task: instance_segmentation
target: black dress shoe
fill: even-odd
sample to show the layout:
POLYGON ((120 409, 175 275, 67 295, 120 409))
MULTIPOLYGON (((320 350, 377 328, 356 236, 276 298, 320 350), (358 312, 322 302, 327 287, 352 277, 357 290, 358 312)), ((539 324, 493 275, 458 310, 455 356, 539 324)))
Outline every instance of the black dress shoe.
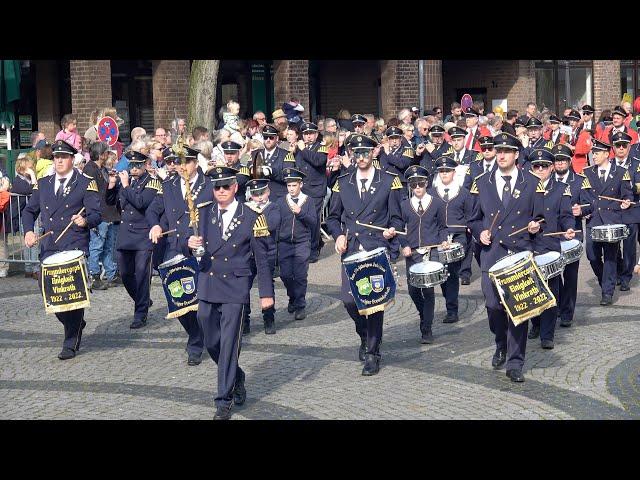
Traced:
POLYGON ((506 360, 506 351, 497 349, 492 359, 492 365, 494 369, 498 369, 505 364, 506 360))
POLYGON ((199 365, 202 361, 202 355, 193 354, 189 354, 188 361, 188 365, 191 366, 195 366, 199 365))
POLYGON ((447 316, 443 319, 443 323, 455 323, 459 321, 459 319, 457 315, 451 315, 447 314, 447 316))
POLYGON ((460 280, 461 285, 470 285, 470 279, 465 277, 461 277, 460 280))
POLYGON ((552 340, 541 340, 541 347, 544 349, 553 349, 554 347, 554 341, 552 340))
POLYGON ((630 291, 630 286, 628 285, 621 285, 620 287, 620 291, 630 291))
POLYGON ((526 381, 520 369, 511 369, 506 371, 506 376, 509 377, 512 382, 516 382, 518 383, 526 381))
POLYGON ((359 348, 358 357, 361 362, 364 362, 366 357, 367 347, 366 340, 361 340, 361 344, 359 348))
POLYGON ((600 305, 606 306, 612 304, 612 297, 607 295, 602 295, 602 298, 600 302, 600 305))
POLYGON ((241 379, 237 379, 233 395, 234 405, 243 405, 246 400, 246 389, 244 383, 244 375, 241 379))
POLYGON ((288 313, 294 313, 296 310, 295 306, 291 305, 293 304, 288 304, 287 309, 288 313))
POLYGON ((317 263, 319 259, 318 257, 313 257, 309 258, 309 260, 310 265, 312 263, 317 263))
POLYGON ((92 290, 107 290, 108 288, 108 284, 100 279, 100 275, 97 275, 97 274, 92 276, 92 284, 91 286, 92 290))
POLYGON ((62 351, 58 354, 58 358, 61 360, 65 360, 73 358, 77 355, 76 354, 74 350, 66 347, 63 347, 62 351))
POLYGON ((214 420, 229 420, 231 417, 231 405, 227 407, 223 406, 218 406, 216 410, 216 412, 214 416, 214 420))
POLYGON ((264 325, 265 334, 270 335, 274 334, 276 333, 275 322, 274 320, 265 320, 264 325))
POLYGON ((304 308, 297 310, 295 314, 295 320, 302 320, 306 318, 306 312, 304 308))
POLYGON ((371 354, 367 354, 365 358, 365 364, 361 374, 364 376, 371 376, 377 374, 379 371, 379 357, 375 355, 371 354))
POLYGON ((432 330, 430 329, 423 333, 422 334, 421 343, 424 344, 432 344, 434 340, 432 332, 432 330))
POLYGON ((131 323, 130 328, 133 329, 138 329, 143 327, 146 325, 147 321, 146 317, 142 319, 136 319, 131 323))
POLYGON ((570 327, 572 324, 572 320, 566 319, 561 319, 560 324, 561 327, 570 327))
POLYGON ((537 338, 540 334, 540 327, 538 326, 533 326, 532 324, 532 327, 528 334, 528 339, 533 339, 537 338))

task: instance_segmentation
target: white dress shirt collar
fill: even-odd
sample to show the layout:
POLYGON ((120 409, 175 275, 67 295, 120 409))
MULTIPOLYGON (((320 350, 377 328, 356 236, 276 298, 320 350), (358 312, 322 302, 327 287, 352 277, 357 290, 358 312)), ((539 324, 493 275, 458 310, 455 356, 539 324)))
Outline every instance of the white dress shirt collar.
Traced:
POLYGON ((420 200, 422 202, 422 208, 426 211, 427 207, 430 205, 432 198, 430 194, 426 193, 425 194, 421 199, 419 199, 415 196, 412 196, 410 201, 413 207, 416 212, 418 211, 418 206, 420 200))
POLYGON ((375 173, 375 168, 372 164, 368 171, 364 173, 358 168, 356 172, 356 176, 357 186, 358 192, 360 192, 362 184, 361 179, 365 178, 366 174, 367 182, 365 183, 367 191, 369 190, 375 173))

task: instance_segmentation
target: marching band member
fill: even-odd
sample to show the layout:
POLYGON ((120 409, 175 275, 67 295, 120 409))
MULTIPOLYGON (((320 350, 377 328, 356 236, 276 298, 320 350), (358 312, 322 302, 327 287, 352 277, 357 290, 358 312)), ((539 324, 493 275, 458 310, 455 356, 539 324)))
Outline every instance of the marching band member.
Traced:
POLYGON ((529 166, 526 165, 533 151, 544 147, 550 149, 553 145, 553 143, 544 139, 542 135, 542 130, 543 124, 537 117, 530 117, 525 125, 527 134, 527 145, 521 153, 521 167, 529 170, 529 166))
MULTIPOLYGON (((329 214, 326 221, 329 232, 336 242, 335 249, 344 257, 365 250, 369 251, 379 247, 389 248, 389 241, 402 223, 400 215, 400 199, 402 184, 397 176, 372 166, 372 151, 376 142, 370 137, 353 135, 350 146, 358 163, 356 169, 339 177, 333 188, 329 214), (359 225, 356 221, 373 225, 389 227, 386 231, 382 232, 359 225)), ((380 344, 382 337, 384 312, 380 311, 367 316, 360 315, 350 291, 350 285, 343 267, 341 297, 347 311, 355 323, 356 330, 361 340, 359 355, 360 360, 365 362, 362 374, 366 376, 379 373, 380 351, 380 344)))
MULTIPOLYGON (((603 142, 606 138, 609 144, 613 144, 613 135, 619 132, 623 132, 631 137, 630 143, 633 145, 638 143, 639 141, 638 133, 634 130, 628 127, 625 123, 628 113, 620 106, 616 106, 612 111, 612 124, 605 128, 603 142)), ((613 158, 615 152, 611 151, 609 157, 613 158)))
POLYGON ((560 126, 562 122, 561 119, 554 114, 551 114, 548 121, 549 125, 549 129, 544 136, 545 140, 553 142, 554 146, 560 143, 562 136, 560 129, 560 126))
POLYGON ((435 161, 439 158, 445 155, 445 153, 450 147, 449 143, 444 140, 445 130, 443 126, 438 124, 435 124, 429 128, 429 138, 431 139, 431 143, 427 143, 420 154, 416 150, 416 157, 418 160, 420 165, 428 170, 431 178, 434 174, 435 170, 435 161))
POLYGON ((474 179, 480 175, 495 170, 497 167, 497 163, 495 162, 496 154, 493 141, 493 137, 489 136, 481 136, 478 140, 481 151, 481 155, 476 157, 476 159, 470 164, 466 173, 463 187, 468 190, 470 189, 474 179))
MULTIPOLYGON (((576 261, 564 266, 563 273, 559 276, 560 282, 559 299, 558 303, 559 307, 560 327, 570 327, 572 323, 574 316, 577 294, 578 274, 580 261, 576 261)), ((558 144, 553 147, 551 151, 554 156, 554 177, 557 182, 561 182, 569 186, 571 197, 572 213, 573 207, 579 205, 580 199, 580 193, 583 181, 585 176, 575 173, 571 167, 572 153, 571 149, 566 145, 562 144, 558 144)), ((582 229, 582 216, 574 216, 575 225, 572 228, 577 231, 582 229)), ((576 233, 576 238, 582 241, 583 237, 582 233, 576 233)))
MULTIPOLYGON (((184 145, 185 153, 185 165, 176 164, 177 156, 172 153, 165 157, 169 174, 151 204, 146 210, 145 216, 148 224, 152 226, 149 232, 149 237, 155 245, 164 230, 176 230, 167 236, 168 245, 164 257, 160 263, 167 261, 180 254, 186 257, 191 255, 187 242, 193 231, 190 226, 190 221, 185 180, 181 175, 170 175, 171 171, 175 169, 186 171, 190 185, 190 194, 194 205, 209 201, 213 196, 213 183, 210 177, 205 176, 198 167, 197 159, 198 151, 184 145)), ((198 323, 196 311, 191 311, 177 318, 188 335, 186 350, 188 355, 188 366, 195 366, 200 364, 204 347, 202 331, 198 323)))
POLYGON ((475 180, 471 188, 471 194, 476 195, 473 213, 469 222, 474 237, 479 239, 482 246, 481 254, 482 286, 491 331, 495 335, 496 351, 492 360, 492 365, 496 370, 506 363, 506 375, 514 382, 524 382, 524 377, 522 373, 525 357, 528 322, 522 322, 517 326, 508 318, 495 287, 488 275, 488 271, 498 260, 512 252, 533 251, 532 238, 539 230, 541 225, 537 220, 542 217, 542 196, 544 189, 540 184, 540 180, 529 172, 517 168, 516 163, 521 145, 517 138, 509 134, 502 133, 493 138, 497 154, 498 169, 491 173, 483 174, 475 180), (528 230, 509 238, 509 233, 517 230, 526 225, 528 230))
POLYGON ((278 131, 273 125, 265 125, 262 134, 264 138, 264 148, 258 149, 252 152, 249 168, 253 175, 269 179, 270 197, 272 202, 276 202, 280 198, 284 197, 287 193, 286 183, 283 177, 283 172, 285 167, 294 167, 296 163, 295 157, 293 153, 278 146, 278 131))
MULTIPOLYGON (((33 188, 33 193, 22 213, 22 220, 25 233, 24 240, 27 247, 33 247, 38 241, 33 227, 39 214, 44 232, 54 232, 40 242, 40 261, 58 252, 75 249, 82 250, 88 256, 90 229, 97 227, 101 220, 100 198, 95 180, 73 169, 73 160, 77 150, 63 140, 58 140, 52 145, 54 174, 40 179, 33 188), (70 229, 55 243, 56 238, 64 231, 71 220, 75 227, 70 229), (87 210, 85 216, 77 214, 83 207, 87 210)), ((54 314, 64 326, 64 338, 62 350, 58 355, 59 360, 73 359, 80 347, 82 332, 86 324, 84 320, 84 308, 54 314)))
POLYGON ((144 154, 136 151, 129 151, 124 155, 129 160, 128 169, 118 173, 119 180, 114 173, 109 175, 109 183, 106 195, 106 202, 110 205, 118 205, 121 210, 121 221, 116 246, 118 265, 126 291, 135 303, 134 321, 130 325, 130 329, 137 329, 146 325, 148 312, 151 302, 150 296, 151 266, 153 245, 149 237, 150 226, 145 217, 146 211, 158 193, 162 189, 160 181, 151 177, 145 169, 145 164, 150 162, 150 158, 144 154))
MULTIPOLYGON (((575 237, 575 222, 571 208, 571 202, 572 196, 570 187, 564 183, 556 181, 553 175, 553 168, 554 156, 547 148, 534 150, 530 155, 529 162, 533 174, 539 178, 545 190, 542 203, 545 221, 534 241, 534 251, 538 254, 543 254, 549 252, 557 252, 561 254, 561 238, 557 236, 549 236, 545 237, 541 235, 543 231, 554 232, 562 231, 567 232, 564 236, 568 241, 575 237)), ((542 349, 554 349, 554 335, 559 303, 560 287, 560 276, 556 276, 547 280, 548 285, 556 300, 556 305, 543 311, 540 315, 531 319, 531 329, 528 335, 529 340, 540 337, 542 349)))
MULTIPOLYGON (((456 165, 454 160, 449 157, 440 157, 436 163, 436 168, 440 181, 438 187, 432 187, 427 191, 432 197, 442 199, 444 211, 444 219, 448 234, 453 239, 449 241, 461 244, 466 252, 469 248, 469 243, 472 238, 468 233, 466 224, 472 213, 474 200, 468 189, 461 187, 454 181, 455 169, 456 165)), ((448 264, 449 278, 440 286, 446 301, 447 314, 442 323, 454 323, 458 321, 458 300, 460 283, 459 276, 463 261, 457 261, 448 264)), ((479 137, 483 139, 492 137, 479 137)))
MULTIPOLYGON (((246 185, 250 177, 250 173, 249 168, 241 165, 240 160, 240 150, 242 149, 241 145, 233 141, 224 141, 218 145, 223 150, 225 162, 224 166, 231 168, 237 171, 237 186, 238 184, 236 199, 243 204, 246 200, 246 185)), ((211 173, 217 171, 217 166, 213 166, 206 171, 206 175, 211 175, 211 173)))
POLYGON ((620 242, 604 242, 592 240, 591 231, 593 227, 598 226, 622 223, 621 211, 629 208, 632 195, 629 172, 625 169, 618 166, 616 162, 609 162, 609 153, 611 145, 594 139, 592 149, 594 165, 584 170, 585 177, 581 188, 580 199, 580 204, 589 204, 583 208, 575 204, 572 211, 575 216, 583 214, 587 217, 586 247, 588 259, 602 289, 602 297, 600 305, 611 305, 616 282, 616 260, 620 242), (600 198, 601 195, 621 199, 622 203, 600 198))
POLYGON ((226 167, 217 167, 210 173, 214 183, 214 202, 200 206, 199 236, 189 236, 188 245, 191 249, 205 247, 205 254, 200 258, 198 284, 198 320, 203 332, 205 346, 214 362, 218 365, 218 392, 215 399, 216 411, 214 419, 226 420, 230 418, 233 404, 241 405, 246 401, 245 373, 239 366, 243 312, 249 302, 252 274, 250 260, 253 255, 256 264, 261 307, 264 311, 273 305, 273 286, 267 258, 267 244, 264 240, 269 234, 266 219, 237 200, 236 195, 238 187, 236 170, 226 167))
MULTIPOLYGON (((413 155, 411 148, 402 144, 403 133, 401 129, 395 126, 387 128, 385 134, 388 139, 388 143, 384 144, 379 151, 378 163, 377 167, 385 171, 401 176, 410 165, 413 155)), ((401 179, 403 185, 406 189, 406 182, 401 179)))

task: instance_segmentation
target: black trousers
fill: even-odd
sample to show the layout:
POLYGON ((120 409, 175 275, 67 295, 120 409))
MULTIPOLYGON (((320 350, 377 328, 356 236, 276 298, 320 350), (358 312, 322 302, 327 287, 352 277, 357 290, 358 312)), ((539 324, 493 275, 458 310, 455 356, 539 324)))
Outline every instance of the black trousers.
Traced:
MULTIPOLYGON (((460 272, 462 261, 447 264, 447 268, 449 273, 449 277, 446 282, 442 283, 440 286, 446 302, 447 315, 458 316, 458 301, 460 285, 459 278, 459 270, 460 272)), ((472 257, 471 253, 468 257, 472 257)))
POLYGON ((310 259, 314 260, 318 258, 320 249, 323 247, 324 243, 322 236, 320 232, 321 226, 321 221, 322 209, 324 202, 324 197, 310 197, 314 204, 317 216, 317 224, 315 229, 311 233, 311 252, 310 259))
POLYGON ((465 256, 461 263, 459 274, 459 278, 465 278, 470 279, 472 274, 472 260, 475 255, 477 263, 480 265, 479 258, 480 252, 477 244, 471 235, 467 231, 466 235, 467 241, 465 247, 465 256))
POLYGON ((434 316, 435 302, 434 288, 418 288, 408 285, 409 294, 419 314, 420 320, 420 330, 423 335, 426 331, 431 330, 434 316))
POLYGON ((633 271, 637 261, 636 238, 638 234, 638 224, 629 224, 628 227, 630 232, 628 237, 622 241, 622 254, 619 248, 617 254, 617 277, 620 281, 622 285, 628 286, 633 276, 633 271))
POLYGON ((135 303, 135 308, 134 319, 141 320, 147 317, 150 301, 151 264, 152 256, 152 250, 117 250, 117 256, 118 266, 122 277, 123 283, 128 293, 135 303))
POLYGON ((604 242, 594 242, 591 238, 591 228, 587 228, 586 243, 586 251, 588 259, 601 287, 602 295, 613 296, 616 284, 617 254, 620 246, 619 242, 612 243, 604 242))
MULTIPOLYGON (((547 309, 538 316, 531 319, 532 326, 540 327, 540 340, 553 340, 554 338, 555 328, 558 311, 558 305, 547 309)), ((557 302, 559 301, 560 281, 560 276, 548 279, 547 283, 557 302)))
POLYGON ((203 333, 197 319, 197 312, 191 311, 177 318, 188 335, 187 347, 186 348, 188 354, 199 356, 202 354, 204 347, 203 333))
POLYGON ((216 406, 222 406, 229 407, 233 400, 233 393, 237 381, 244 379, 245 375, 239 365, 239 359, 242 337, 241 333, 245 304, 227 304, 209 303, 200 299, 198 307, 197 318, 203 333, 204 344, 209 354, 218 367, 218 391, 214 401, 216 406))
POLYGON ((63 347, 78 351, 80 344, 80 337, 81 327, 84 316, 84 308, 81 309, 73 310, 66 312, 55 313, 56 317, 64 325, 64 336, 63 347))
POLYGON ((574 316, 577 294, 578 273, 579 267, 579 260, 565 266, 563 273, 559 278, 559 306, 560 304, 559 312, 561 320, 572 321, 574 316))

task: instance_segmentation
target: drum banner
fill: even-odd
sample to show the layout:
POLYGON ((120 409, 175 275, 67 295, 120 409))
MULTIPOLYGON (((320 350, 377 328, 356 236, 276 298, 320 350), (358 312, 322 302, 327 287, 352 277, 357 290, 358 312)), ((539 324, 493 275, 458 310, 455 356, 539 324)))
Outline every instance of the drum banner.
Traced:
POLYGON ((158 268, 162 282, 163 288, 168 305, 168 313, 166 317, 168 319, 180 317, 190 311, 198 311, 197 286, 198 268, 197 260, 193 257, 187 257, 178 264, 165 268, 158 268))
MULTIPOLYGON (((354 298, 356 306, 361 315, 369 315, 383 310, 394 303, 396 284, 393 276, 393 272, 388 263, 386 265, 380 262, 378 257, 374 257, 363 262, 347 264, 344 265, 347 277, 350 283, 351 292, 354 298)), ((386 253, 382 255, 386 259, 386 253)))
POLYGON ((513 324, 517 326, 527 320, 540 315, 543 311, 556 305, 556 300, 536 263, 532 261, 527 263, 524 267, 515 267, 499 274, 489 273, 490 277, 495 285, 504 307, 513 324))
POLYGON ((82 257, 78 259, 55 265, 42 265, 42 291, 46 313, 59 313, 89 307, 90 305, 88 288, 86 279, 87 275, 85 263, 82 257))

